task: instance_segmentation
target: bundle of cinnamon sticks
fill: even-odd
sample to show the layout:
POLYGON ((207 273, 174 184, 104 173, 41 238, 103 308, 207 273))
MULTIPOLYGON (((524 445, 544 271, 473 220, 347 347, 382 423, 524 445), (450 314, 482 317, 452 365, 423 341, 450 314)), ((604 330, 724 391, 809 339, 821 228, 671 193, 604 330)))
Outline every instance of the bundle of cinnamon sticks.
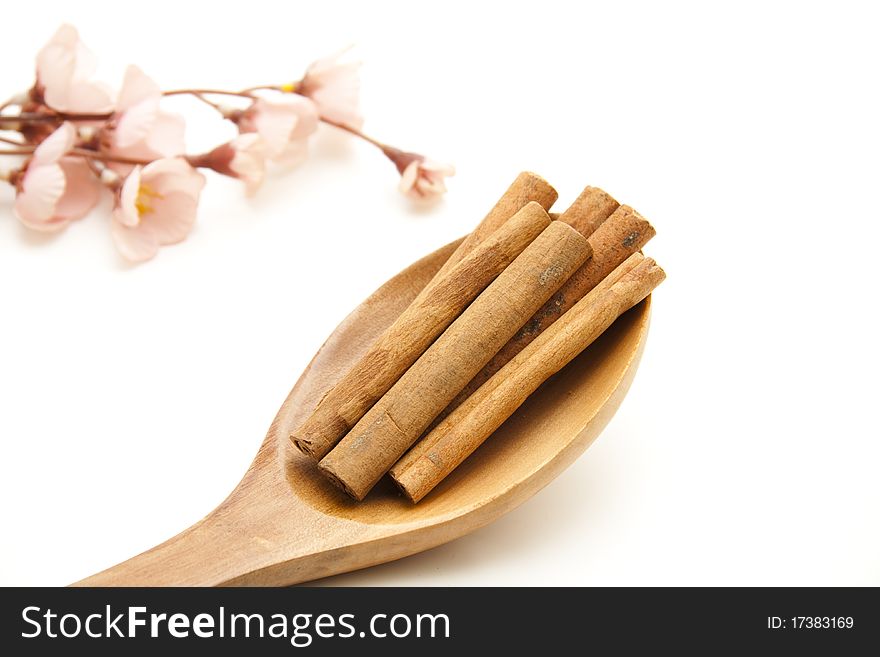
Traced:
POLYGON ((459 246, 413 302, 321 400, 306 421, 291 434, 291 440, 303 452, 318 461, 319 470, 351 496, 360 501, 387 472, 413 503, 421 500, 480 445, 546 380, 586 348, 624 312, 643 300, 665 277, 663 270, 640 250, 656 233, 644 217, 596 187, 586 187, 569 208, 557 216, 548 213, 558 193, 536 173, 522 172, 474 231, 459 246))

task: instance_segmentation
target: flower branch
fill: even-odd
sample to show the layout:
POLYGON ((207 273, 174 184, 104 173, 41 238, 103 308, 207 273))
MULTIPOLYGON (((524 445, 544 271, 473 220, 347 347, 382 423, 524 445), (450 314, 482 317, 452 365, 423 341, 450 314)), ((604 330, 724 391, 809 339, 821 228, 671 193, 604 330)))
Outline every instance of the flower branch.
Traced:
POLYGON ((16 188, 15 213, 28 228, 44 231, 58 230, 89 213, 108 188, 115 197, 111 235, 122 254, 135 262, 149 259, 164 245, 182 241, 192 228, 205 177, 199 170, 207 170, 242 180, 249 194, 257 191, 271 165, 295 165, 306 159, 309 140, 321 122, 344 131, 376 147, 394 164, 401 176, 400 190, 409 196, 422 199, 436 198, 446 191, 444 178, 454 174, 452 167, 431 162, 422 155, 405 151, 376 140, 362 131, 363 119, 358 108, 358 62, 347 59, 345 50, 311 64, 297 82, 252 87, 238 91, 207 88, 163 90, 136 66, 128 67, 118 94, 91 78, 95 63, 73 27, 65 24, 37 55, 37 77, 31 90, 0 104, 0 131, 19 134, 19 139, 0 135, 0 141, 11 148, 0 149, 0 155, 25 157, 23 165, 0 176, 16 188), (184 152, 184 118, 161 108, 163 98, 186 95, 205 103, 237 127, 238 136, 206 152, 194 155, 184 152), (217 96, 230 98, 230 108, 212 99, 217 96))

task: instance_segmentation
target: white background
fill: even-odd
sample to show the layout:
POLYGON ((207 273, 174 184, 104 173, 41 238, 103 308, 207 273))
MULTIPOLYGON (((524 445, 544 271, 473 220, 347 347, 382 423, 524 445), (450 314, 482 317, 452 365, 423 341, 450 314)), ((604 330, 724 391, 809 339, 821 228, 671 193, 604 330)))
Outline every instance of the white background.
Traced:
MULTIPOLYGON (((193 235, 142 267, 125 266, 112 247, 106 208, 52 238, 28 233, 11 214, 12 189, 0 190, 0 585, 67 584, 169 538, 211 510, 236 485, 290 387, 328 333, 369 292, 412 260, 470 229, 521 169, 535 169, 559 188, 562 208, 587 184, 599 185, 650 218, 660 233, 648 249, 670 276, 656 294, 648 347, 632 390, 612 423, 578 462, 532 500, 487 528, 420 556, 328 580, 330 584, 880 585, 880 434, 877 427, 877 267, 880 93, 878 24, 869 3, 505 3, 251 2, 18 3, 0 40, 0 91, 11 94, 31 84, 33 55, 63 20, 73 22, 103 63, 98 76, 118 84, 125 63, 138 63, 165 88, 197 85, 232 88, 297 79, 310 60, 354 41, 363 59, 363 105, 368 133, 458 166, 446 200, 432 209, 415 209, 396 192, 397 172, 371 147, 323 128, 305 166, 272 180, 250 201, 236 182, 211 176, 193 235)), ((192 151, 227 137, 231 130, 191 103, 178 102, 189 113, 192 151)))

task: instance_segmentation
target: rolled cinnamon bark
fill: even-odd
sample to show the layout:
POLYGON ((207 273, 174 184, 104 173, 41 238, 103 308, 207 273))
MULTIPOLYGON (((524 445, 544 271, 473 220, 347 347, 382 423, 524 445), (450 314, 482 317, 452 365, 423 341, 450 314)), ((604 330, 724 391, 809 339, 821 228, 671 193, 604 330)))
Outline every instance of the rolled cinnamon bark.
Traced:
MULTIPOLYGON (((657 233, 647 220, 629 206, 621 205, 607 219, 601 222, 589 238, 593 255, 535 314, 487 364, 436 419, 435 424, 447 416, 479 387, 529 344, 535 338, 581 299, 631 254, 637 252, 657 233)), ((565 219, 565 212, 560 217, 560 221, 565 219)), ((581 196, 588 194, 589 186, 581 196)), ((600 212, 592 216, 601 216, 600 212)))
POLYGON ((419 296, 377 340, 353 367, 327 393, 304 423, 291 434, 291 439, 300 450, 316 459, 324 457, 333 447, 391 387, 431 344, 461 313, 550 223, 550 218, 539 203, 532 201, 520 210, 434 282, 430 290, 419 296))
POLYGON ((587 186, 569 207, 563 213, 558 216, 559 220, 567 223, 589 238, 599 227, 620 205, 616 200, 600 188, 587 186))
POLYGON ((436 416, 516 331, 564 282, 590 255, 589 243, 581 234, 565 223, 554 221, 522 253, 449 327, 319 463, 319 469, 354 498, 360 500, 419 437, 436 416))
POLYGON ((565 313, 631 255, 639 251, 657 233, 648 221, 632 208, 623 204, 605 220, 589 238, 593 255, 542 307, 502 350, 497 360, 491 364, 496 371, 514 356, 543 331, 565 313))
POLYGON ((452 471, 483 442, 548 378, 562 368, 606 330, 618 316, 645 298, 666 277, 663 271, 653 260, 636 253, 609 276, 608 282, 599 285, 506 365, 424 438, 417 448, 417 456, 405 469, 395 470, 392 476, 404 494, 414 502, 418 502, 452 471))
POLYGON ((478 225, 456 249, 425 288, 427 290, 456 264, 529 202, 537 202, 547 211, 559 197, 557 191, 538 174, 527 172, 521 172, 495 205, 478 225))
MULTIPOLYGON (((468 413, 477 405, 481 403, 503 380, 498 376, 494 374, 463 400, 461 404, 450 412, 451 404, 444 411, 446 415, 438 417, 426 432, 398 462, 390 469, 389 474, 394 481, 399 482, 407 469, 428 453, 435 444, 450 431, 456 421, 468 413)), ((641 253, 636 253, 619 265, 588 294, 593 300, 598 298, 623 276, 631 271, 645 259, 641 253)))

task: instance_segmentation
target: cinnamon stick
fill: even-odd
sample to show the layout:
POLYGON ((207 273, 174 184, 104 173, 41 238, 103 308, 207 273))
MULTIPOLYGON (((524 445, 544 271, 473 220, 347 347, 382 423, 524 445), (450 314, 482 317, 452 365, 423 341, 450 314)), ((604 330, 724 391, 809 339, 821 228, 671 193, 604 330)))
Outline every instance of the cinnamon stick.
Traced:
POLYGON ((622 204, 596 230, 589 238, 593 256, 556 292, 503 349, 498 361, 492 364, 498 369, 573 306, 612 272, 618 266, 634 253, 638 252, 657 233, 650 223, 631 207, 622 204))
POLYGON ((557 191, 539 175, 527 171, 521 172, 480 223, 456 249, 425 288, 428 289, 456 264, 529 202, 537 202, 547 211, 559 197, 557 191))
MULTIPOLYGON (((439 416, 422 437, 390 470, 389 474, 393 480, 399 481, 405 471, 430 451, 437 441, 447 434, 454 425, 455 420, 468 413, 477 405, 481 403, 503 380, 496 374, 489 378, 452 411, 444 415, 439 416)), ((598 298, 623 276, 633 270, 644 258, 641 253, 636 253, 619 265, 587 295, 593 299, 598 298)), ((451 404, 443 412, 449 411, 451 404)), ((523 351, 529 350, 530 344, 523 351)), ((580 303, 574 307, 581 307, 580 303)), ((504 366, 501 370, 507 371, 504 366)))
POLYGON ((516 331, 564 282, 590 255, 590 245, 582 235, 565 223, 553 221, 522 253, 449 327, 352 429, 319 463, 319 469, 354 498, 360 500, 418 438, 436 416, 516 331))
POLYGON ((558 216, 559 220, 567 223, 589 238, 599 227, 620 205, 617 201, 603 190, 592 186, 587 186, 569 207, 558 216))
MULTIPOLYGON (((621 205, 607 219, 601 222, 589 238, 593 255, 538 311, 473 379, 438 417, 437 421, 442 420, 502 367, 591 290, 630 255, 640 250, 657 233, 647 220, 629 206, 621 205)), ((561 221, 565 220, 567 212, 560 216, 561 221)), ((588 187, 581 196, 593 189, 588 187)))
POLYGON ((531 201, 493 233, 485 238, 443 275, 436 278, 430 289, 419 296, 377 340, 361 358, 321 400, 306 421, 291 434, 291 439, 300 450, 316 459, 324 457, 333 447, 390 388, 430 345, 453 321, 550 223, 550 218, 538 202, 531 201))
POLYGON ((418 457, 406 468, 392 475, 401 490, 414 502, 418 502, 452 471, 483 442, 548 378, 562 368, 606 330, 618 316, 645 298, 665 277, 663 270, 651 259, 635 253, 611 274, 608 281, 593 290, 514 358, 433 430, 423 441, 418 457))

